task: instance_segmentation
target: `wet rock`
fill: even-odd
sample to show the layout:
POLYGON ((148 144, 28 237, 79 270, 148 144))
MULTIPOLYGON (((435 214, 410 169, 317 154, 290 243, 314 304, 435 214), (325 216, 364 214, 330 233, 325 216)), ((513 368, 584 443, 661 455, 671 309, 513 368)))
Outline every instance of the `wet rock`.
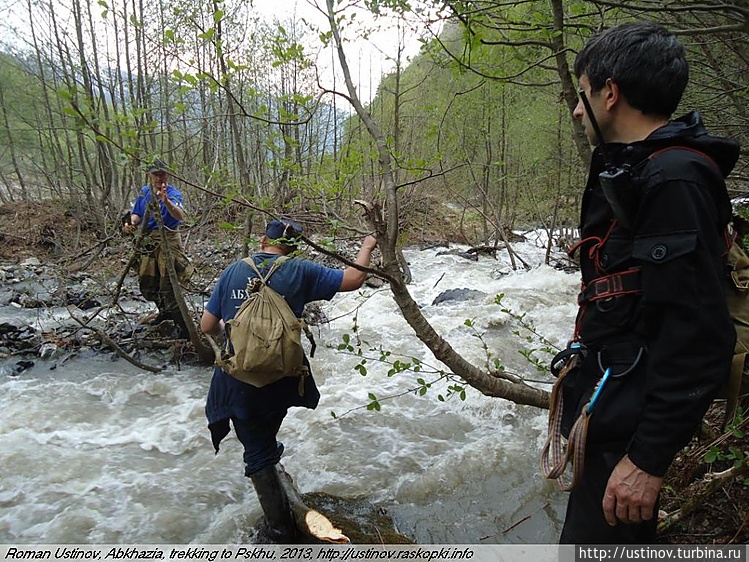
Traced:
POLYGON ((23 308, 37 308, 47 306, 54 306, 60 302, 52 293, 57 290, 55 284, 51 282, 40 282, 37 278, 31 277, 18 282, 10 286, 13 295, 10 299, 10 303, 16 303, 23 308))
POLYGON ((36 348, 39 344, 40 337, 32 326, 17 326, 8 322, 0 324, 0 346, 13 352, 30 352, 36 348))
POLYGON ((7 376, 16 377, 23 373, 25 371, 34 366, 35 362, 28 360, 22 360, 11 365, 7 365, 2 368, 2 373, 7 376))
POLYGON ((487 294, 481 291, 464 288, 457 288, 453 289, 449 289, 441 293, 432 301, 431 305, 438 305, 445 302, 458 302, 486 297, 487 294))
POLYGON ((8 334, 17 333, 20 329, 15 325, 10 323, 4 322, 0 324, 0 336, 5 336, 8 334))
POLYGON ((466 252, 457 249, 449 250, 436 253, 437 256, 454 255, 472 261, 478 261, 478 254, 474 253, 466 252))
POLYGON ((81 310, 87 310, 101 306, 100 300, 86 291, 77 292, 69 292, 66 300, 66 304, 75 306, 81 310))
POLYGON ((381 288, 387 284, 386 281, 378 277, 369 275, 364 284, 364 285, 368 287, 377 289, 381 288))
POLYGON ((53 358, 57 354, 58 348, 57 344, 51 343, 46 343, 41 346, 39 351, 39 355, 42 359, 46 359, 53 358))
POLYGON ((313 302, 305 305, 302 318, 308 326, 319 326, 327 324, 329 320, 324 312, 320 303, 318 302, 313 302))
POLYGON ((5 289, 0 290, 0 306, 9 306, 15 294, 13 291, 8 288, 3 288, 5 289))

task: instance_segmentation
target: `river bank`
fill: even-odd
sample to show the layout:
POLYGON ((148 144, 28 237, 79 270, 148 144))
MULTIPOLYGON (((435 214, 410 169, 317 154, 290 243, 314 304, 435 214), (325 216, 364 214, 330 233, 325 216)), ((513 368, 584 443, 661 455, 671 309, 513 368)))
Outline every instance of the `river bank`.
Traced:
MULTIPOLYGON (((86 321, 94 316, 93 324, 117 341, 125 351, 163 369, 164 374, 189 372, 187 385, 195 390, 188 401, 192 403, 189 423, 197 433, 203 432, 200 407, 207 369, 194 359, 184 341, 175 337, 171 325, 147 326, 138 321, 153 308, 139 296, 134 272, 127 272, 116 300, 112 292, 113 282, 121 277, 129 256, 129 241, 115 232, 105 241, 96 239, 62 209, 58 214, 44 208, 32 206, 24 210, 19 206, 10 217, 8 208, 0 209, 0 215, 6 219, 0 225, 0 354, 2 361, 2 374, 11 385, 5 389, 16 396, 16 387, 40 388, 37 384, 59 386, 50 375, 67 371, 72 366, 76 372, 74 384, 81 384, 89 377, 90 383, 108 390, 94 390, 94 395, 123 393, 110 386, 113 381, 107 373, 129 373, 140 387, 146 396, 165 396, 168 402, 176 398, 152 385, 143 371, 125 364, 95 330, 84 328, 75 318, 86 321)), ((712 491, 706 498, 702 498, 705 474, 719 472, 740 461, 749 450, 743 426, 713 445, 704 440, 681 452, 667 477, 660 508, 671 514, 692 500, 700 500, 700 506, 661 533, 661 542, 679 543, 746 542, 749 537, 749 497, 742 478, 735 478, 712 491), (704 460, 712 447, 712 464, 704 460)), ((484 257, 473 263, 459 256, 438 256, 433 251, 427 258, 446 271, 460 270, 462 284, 470 291, 462 294, 463 304, 450 309, 436 299, 443 290, 457 290, 462 286, 446 287, 444 278, 422 270, 415 289, 425 305, 432 307, 436 324, 449 333, 458 333, 460 322, 454 326, 447 318, 478 306, 483 310, 482 299, 491 293, 476 290, 479 283, 486 283, 487 275, 503 275, 500 264, 487 266, 492 258, 484 257), (454 312, 445 316, 446 309, 454 312)), ((554 541, 554 531, 541 530, 551 520, 551 529, 558 525, 560 498, 547 484, 539 488, 531 487, 535 494, 542 490, 543 501, 534 500, 524 508, 502 517, 500 521, 482 520, 481 533, 492 541, 554 541), (531 517, 533 532, 526 532, 522 527, 516 532, 496 534, 496 528, 508 529, 533 511, 545 514, 541 519, 531 517)), ((186 246, 198 272, 190 290, 190 301, 198 318, 201 305, 223 267, 234 259, 239 247, 236 236, 220 229, 210 233, 187 233, 186 246)), ((427 514, 436 515, 435 506, 425 497, 415 502, 410 493, 422 494, 419 485, 403 482, 399 486, 401 497, 393 504, 394 491, 387 505, 398 505, 397 515, 408 520, 408 534, 415 540, 479 540, 475 534, 446 532, 443 524, 430 524, 427 514)), ((490 467, 469 453, 475 475, 464 474, 457 480, 442 474, 427 491, 440 501, 446 501, 437 490, 444 486, 463 485, 466 500, 483 510, 481 497, 506 486, 505 478, 490 476, 490 467), (484 479, 481 486, 467 482, 474 477, 484 479)), ((559 325, 559 338, 563 341, 566 326, 574 312, 574 276, 569 282, 570 294, 558 293, 538 280, 518 275, 509 277, 518 287, 539 285, 539 292, 522 305, 532 312, 538 305, 545 310, 569 300, 570 306, 560 318, 539 318, 559 325)), ((543 432, 543 413, 522 416, 533 428, 529 434, 518 433, 517 412, 509 413, 502 404, 495 416, 510 432, 514 431, 527 443, 539 439, 543 432)), ((337 317, 356 306, 340 304, 320 312, 327 343, 335 348, 337 338, 352 331, 350 327, 336 328, 337 317)), ((340 365, 351 363, 333 350, 324 352, 322 374, 330 380, 353 370, 340 365)), ((335 411, 358 411, 367 404, 366 395, 355 398, 335 393, 335 411)), ((335 469, 332 481, 316 472, 318 477, 302 482, 311 489, 341 489, 333 481, 343 477, 335 469)), ((303 452, 301 467, 321 456, 326 445, 303 452)), ((7 488, 0 496, 0 509, 22 500, 7 488)), ((519 465, 532 473, 538 472, 530 450, 519 465)), ((293 432, 307 435, 302 416, 291 423, 293 432)), ((390 310, 397 316, 385 294, 379 293, 379 310, 390 310)), ((483 423, 498 423, 481 416, 468 424, 475 429, 483 423)), ((408 342, 410 337, 393 328, 389 341, 395 338, 408 342)), ((72 404, 60 409, 76 418, 81 415, 72 404)), ((387 330, 392 321, 388 315, 379 317, 378 324, 387 330)), ((476 403, 493 411, 499 405, 476 398, 476 403)), ((184 415, 164 406, 162 414, 165 418, 184 415)), ((506 452, 495 453, 490 457, 504 466, 506 452)), ((497 320, 485 320, 490 331, 501 327, 497 320)), ((720 415, 719 408, 710 418, 712 427, 716 428, 720 415)), ((454 438, 440 430, 433 436, 438 440, 454 438)), ((426 256, 416 251, 410 257, 417 264, 426 256)), ((390 386, 389 378, 385 376, 383 388, 374 387, 379 394, 390 386)), ((48 430, 37 426, 35 441, 48 430)), ((344 451, 351 445, 342 436, 339 440, 344 451)), ((171 445, 159 443, 157 449, 171 450, 171 445)), ((237 540, 237 536, 221 535, 221 540, 237 540)), ((62 426, 67 425, 65 416, 55 419, 62 426)), ((465 427, 465 422, 455 418, 457 428, 465 427)), ((86 448, 87 438, 83 438, 77 446, 86 448)), ((409 473, 401 464, 391 468, 409 473)), ((503 345, 500 329, 496 346, 503 345)), ((140 398, 130 397, 125 402, 140 402, 140 398)), ((333 454, 331 462, 340 463, 341 459, 333 454)), ((186 540, 186 536, 177 534, 172 539, 186 540)), ((15 409, 6 409, 4 416, 10 416, 15 409)), ((382 440, 382 433, 368 437, 382 440)), ((10 428, 17 428, 17 421, 11 421, 10 428)), ((367 295, 378 294, 371 287, 367 295)), ((75 403, 77 392, 69 397, 75 403)), ((160 419, 149 422, 160 426, 160 419)), ((412 425, 407 422, 398 432, 412 425)), ((423 433, 421 424, 413 426, 423 433)), ((182 453, 193 450, 190 444, 182 453)), ((58 383, 65 385, 66 375, 58 383)), ((89 388, 83 396, 92 396, 89 388)), ((414 465, 410 458, 405 466, 414 465)), ((379 429, 386 433, 394 429, 379 429)))

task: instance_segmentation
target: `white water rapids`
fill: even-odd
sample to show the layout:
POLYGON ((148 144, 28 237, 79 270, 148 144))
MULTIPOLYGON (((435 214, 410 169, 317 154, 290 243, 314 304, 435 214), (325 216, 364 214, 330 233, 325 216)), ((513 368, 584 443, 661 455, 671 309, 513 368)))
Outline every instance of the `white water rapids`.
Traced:
MULTIPOLYGON (((405 372, 388 377, 390 366, 376 361, 380 349, 391 352, 390 360, 417 357, 427 366, 437 364, 404 321, 387 290, 367 289, 340 295, 323 307, 331 323, 315 330, 318 347, 312 365, 322 397, 318 410, 291 409, 278 438, 287 446, 282 462, 302 492, 318 491, 340 496, 368 498, 389 511, 401 532, 419 542, 434 544, 554 543, 558 538, 566 496, 540 475, 538 456, 545 437, 547 412, 484 396, 468 386, 464 402, 456 394, 443 402, 436 397, 447 394, 446 384, 435 384, 423 397, 412 391, 420 374, 405 372), (335 349, 346 333, 353 339, 354 310, 365 357, 367 376, 353 370, 361 358, 335 349), (381 401, 382 411, 366 410, 371 392, 381 401)), ((250 529, 261 513, 253 490, 243 474, 242 451, 233 434, 225 440, 218 456, 213 453, 203 409, 212 369, 192 367, 155 374, 141 371, 124 361, 101 356, 70 360, 52 370, 52 361, 37 359, 34 367, 17 376, 0 377, 0 543, 215 544, 250 542, 250 529)), ((514 249, 534 267, 529 271, 510 271, 506 252, 474 262, 452 255, 437 256, 438 250, 406 250, 415 281, 408 287, 431 323, 459 352, 478 365, 485 363, 487 351, 513 371, 538 380, 540 376, 518 351, 531 345, 513 334, 520 326, 493 301, 496 294, 505 293, 503 304, 532 320, 540 333, 560 347, 571 335, 579 277, 542 265, 544 251, 538 243, 517 244, 514 249), (434 297, 452 287, 482 291, 488 296, 432 305, 434 297), (464 325, 471 318, 474 328, 464 325)))

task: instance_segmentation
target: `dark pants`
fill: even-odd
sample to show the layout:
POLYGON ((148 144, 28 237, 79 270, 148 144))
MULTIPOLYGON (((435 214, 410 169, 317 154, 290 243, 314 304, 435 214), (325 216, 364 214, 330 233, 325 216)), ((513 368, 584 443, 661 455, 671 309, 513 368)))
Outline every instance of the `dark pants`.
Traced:
POLYGON ((559 543, 564 544, 651 544, 655 542, 657 523, 657 501, 655 508, 656 515, 651 520, 635 524, 625 524, 620 522, 615 526, 609 526, 604 518, 602 505, 603 497, 608 480, 615 466, 624 455, 624 451, 604 452, 589 446, 586 450, 584 470, 580 481, 570 494, 563 528, 559 543))
POLYGON ((268 466, 276 464, 280 461, 282 448, 277 442, 276 437, 287 411, 283 411, 269 414, 264 416, 241 419, 232 417, 232 422, 236 435, 244 448, 245 476, 249 477, 254 473, 268 466))

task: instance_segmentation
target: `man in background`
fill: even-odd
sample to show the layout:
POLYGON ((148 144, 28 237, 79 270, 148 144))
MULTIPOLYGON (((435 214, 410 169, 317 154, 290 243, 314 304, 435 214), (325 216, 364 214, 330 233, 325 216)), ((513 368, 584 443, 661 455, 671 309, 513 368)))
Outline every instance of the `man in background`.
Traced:
POLYGON ((141 188, 131 211, 130 220, 123 225, 123 231, 128 234, 133 233, 147 216, 146 230, 139 247, 140 256, 138 274, 140 291, 144 298, 156 304, 159 313, 151 321, 154 325, 170 319, 179 329, 179 337, 189 338, 189 332, 176 300, 168 269, 168 253, 172 256, 179 283, 187 282, 193 274, 193 268, 184 252, 178 228, 186 218, 182 193, 175 187, 169 183, 169 167, 162 161, 157 158, 148 169, 149 183, 141 188), (163 238, 160 229, 163 225, 163 238))

